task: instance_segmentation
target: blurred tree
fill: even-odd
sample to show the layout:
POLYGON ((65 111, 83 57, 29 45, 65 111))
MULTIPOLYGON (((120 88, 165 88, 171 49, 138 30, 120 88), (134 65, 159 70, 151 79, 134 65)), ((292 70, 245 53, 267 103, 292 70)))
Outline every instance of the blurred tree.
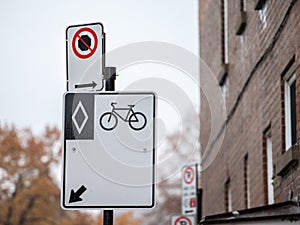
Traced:
POLYGON ((103 212, 99 214, 95 221, 95 225, 103 225, 103 212))
POLYGON ((141 218, 137 218, 134 216, 132 211, 128 211, 123 213, 118 216, 117 217, 115 223, 115 225, 140 225, 141 223, 141 218))
POLYGON ((66 217, 65 215, 60 224, 61 225, 91 225, 96 224, 95 221, 95 219, 91 214, 83 213, 79 211, 69 211, 64 213, 68 215, 66 217))
POLYGON ((170 223, 170 219, 172 215, 180 215, 181 213, 181 184, 179 179, 168 179, 168 180, 161 182, 157 185, 158 190, 156 207, 152 209, 152 210, 145 214, 144 215, 143 220, 143 224, 148 225, 169 225, 170 223))
POLYGON ((44 134, 40 137, 34 136, 29 129, 19 131, 13 127, 4 126, 0 128, 0 225, 50 225, 54 224, 77 225, 91 225, 92 220, 88 215, 80 213, 63 211, 60 207, 60 193, 57 182, 52 173, 54 167, 59 163, 60 153, 60 133, 58 129, 46 127, 44 134))

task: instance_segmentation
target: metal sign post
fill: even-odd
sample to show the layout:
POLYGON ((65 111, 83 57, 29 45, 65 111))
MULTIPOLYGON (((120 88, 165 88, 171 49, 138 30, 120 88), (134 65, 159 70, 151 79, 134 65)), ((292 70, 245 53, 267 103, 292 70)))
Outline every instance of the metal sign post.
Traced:
POLYGON ((202 218, 202 190, 203 189, 199 188, 197 190, 197 224, 199 224, 202 218))
MULTIPOLYGON (((115 89, 116 70, 116 68, 114 67, 105 67, 104 72, 105 87, 105 91, 114 91, 115 89)), ((113 210, 104 210, 103 220, 103 224, 106 225, 113 225, 113 217, 114 213, 113 210)))

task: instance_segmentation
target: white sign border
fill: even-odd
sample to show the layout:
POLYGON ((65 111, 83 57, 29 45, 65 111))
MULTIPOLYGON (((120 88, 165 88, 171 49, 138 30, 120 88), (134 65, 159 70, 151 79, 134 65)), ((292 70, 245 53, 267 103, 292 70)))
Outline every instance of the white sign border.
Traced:
POLYGON ((111 91, 103 92, 83 92, 85 91, 79 92, 74 91, 70 92, 67 92, 64 94, 63 109, 65 108, 65 96, 68 94, 78 94, 85 93, 83 94, 104 95, 152 95, 153 97, 153 142, 153 167, 152 174, 153 172, 152 189, 152 201, 151 205, 147 205, 143 206, 139 205, 131 205, 125 206, 127 205, 117 206, 119 205, 114 206, 108 205, 110 206, 100 205, 83 206, 77 205, 72 206, 64 204, 67 202, 66 195, 66 173, 65 175, 66 167, 66 159, 65 155, 66 145, 66 141, 64 133, 65 125, 65 110, 63 110, 62 127, 63 127, 62 134, 62 140, 63 144, 62 153, 62 166, 61 171, 62 175, 61 188, 61 207, 66 210, 95 209, 102 209, 129 208, 127 209, 134 208, 143 208, 148 209, 154 207, 156 203, 155 200, 156 200, 155 196, 156 192, 156 161, 157 163, 156 154, 156 123, 155 123, 157 112, 157 94, 154 92, 109 92, 111 91))

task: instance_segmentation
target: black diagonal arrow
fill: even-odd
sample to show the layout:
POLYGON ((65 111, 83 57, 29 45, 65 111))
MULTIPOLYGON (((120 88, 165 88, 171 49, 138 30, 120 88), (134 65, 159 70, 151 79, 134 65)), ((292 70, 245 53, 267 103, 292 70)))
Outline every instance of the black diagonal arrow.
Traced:
POLYGON ((82 201, 82 198, 80 197, 87 189, 84 185, 80 185, 82 186, 75 192, 72 188, 70 195, 69 203, 78 202, 78 201, 82 201))
POLYGON ((75 89, 80 88, 86 88, 90 87, 95 88, 97 85, 97 83, 93 81, 90 83, 80 84, 76 84, 75 87, 75 89))

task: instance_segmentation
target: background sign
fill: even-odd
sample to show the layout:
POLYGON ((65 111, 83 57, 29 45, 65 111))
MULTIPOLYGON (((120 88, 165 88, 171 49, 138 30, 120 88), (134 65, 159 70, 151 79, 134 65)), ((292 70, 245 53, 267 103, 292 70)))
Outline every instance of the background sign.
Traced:
POLYGON ((67 55, 67 91, 97 90, 101 88, 102 84, 102 77, 104 65, 105 43, 105 37, 102 23, 92 23, 94 24, 89 24, 69 26, 66 31, 67 55))
POLYGON ((171 225, 193 225, 197 224, 195 222, 195 218, 192 216, 187 216, 182 215, 178 216, 172 216, 171 221, 171 225))
POLYGON ((197 164, 193 164, 195 165, 188 165, 182 168, 182 214, 187 215, 196 215, 197 213, 197 193, 198 183, 197 168, 197 164))
POLYGON ((155 95, 151 93, 130 93, 82 92, 70 93, 64 95, 64 120, 63 171, 62 206, 67 209, 86 208, 149 208, 154 206, 155 168, 155 95))

